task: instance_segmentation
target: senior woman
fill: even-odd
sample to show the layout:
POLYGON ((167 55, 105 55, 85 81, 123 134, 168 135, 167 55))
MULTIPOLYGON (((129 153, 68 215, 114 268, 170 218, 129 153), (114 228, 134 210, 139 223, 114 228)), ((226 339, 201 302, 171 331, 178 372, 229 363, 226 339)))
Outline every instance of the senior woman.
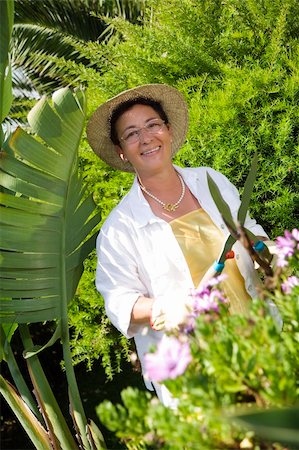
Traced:
MULTIPOLYGON (((136 176, 130 191, 112 211, 103 225, 97 240, 97 251, 98 261, 95 285, 104 297, 107 314, 114 326, 129 338, 133 337, 144 374, 144 356, 151 346, 158 343, 165 335, 159 318, 163 317, 163 323, 167 322, 167 316, 173 312, 184 308, 190 289, 197 287, 206 272, 218 257, 229 233, 211 196, 207 182, 207 172, 215 180, 235 219, 240 203, 238 191, 225 176, 208 167, 182 168, 174 165, 172 159, 185 140, 188 126, 188 114, 186 102, 180 92, 172 87, 160 84, 152 84, 125 91, 100 106, 91 117, 87 129, 87 135, 90 145, 98 156, 112 167, 124 171, 135 172, 136 176)), ((229 276, 222 284, 230 303, 230 311, 238 313, 246 313, 251 298, 256 295, 257 277, 252 260, 240 243, 236 242, 233 248, 235 257, 226 262, 224 272, 229 276)), ((165 405, 172 406, 173 400, 166 387, 145 378, 147 389, 154 390, 165 405)), ((256 235, 267 238, 265 231, 248 215, 244 225, 256 235)))

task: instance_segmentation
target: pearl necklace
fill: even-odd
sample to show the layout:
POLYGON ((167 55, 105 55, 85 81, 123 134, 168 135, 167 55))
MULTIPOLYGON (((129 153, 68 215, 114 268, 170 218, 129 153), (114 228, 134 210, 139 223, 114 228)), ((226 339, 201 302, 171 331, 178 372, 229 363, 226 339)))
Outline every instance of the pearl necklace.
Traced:
POLYGON ((159 199, 146 189, 141 180, 138 176, 138 178, 142 191, 144 192, 150 197, 160 204, 163 208, 164 209, 169 212, 174 211, 176 210, 183 199, 183 198, 185 194, 185 185, 183 179, 180 174, 177 174, 181 183, 182 191, 180 196, 177 202, 173 204, 171 203, 166 203, 159 199))

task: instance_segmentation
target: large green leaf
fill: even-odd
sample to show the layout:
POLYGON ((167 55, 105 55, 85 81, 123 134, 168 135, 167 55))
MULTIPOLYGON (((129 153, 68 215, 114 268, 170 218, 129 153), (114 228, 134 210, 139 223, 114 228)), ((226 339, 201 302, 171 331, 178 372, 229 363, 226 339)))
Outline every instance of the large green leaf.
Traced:
MULTIPOLYGON (((69 89, 65 88, 53 93, 51 105, 44 96, 28 114, 28 120, 34 135, 30 135, 19 129, 6 141, 0 162, 1 185, 5 190, 0 196, 0 224, 2 229, 0 251, 1 285, 0 289, 1 323, 19 323, 29 369, 39 400, 39 404, 54 430, 53 439, 66 442, 64 448, 75 448, 70 436, 62 418, 58 419, 60 413, 37 359, 36 354, 60 338, 62 345, 71 405, 73 409, 73 417, 84 448, 90 448, 87 433, 87 424, 72 364, 69 346, 68 317, 68 304, 73 297, 83 270, 83 261, 95 246, 96 227, 101 218, 95 213, 95 206, 92 198, 87 196, 78 173, 78 149, 85 118, 85 97, 83 91, 79 90, 73 94, 69 89), (20 324, 53 320, 57 321, 56 331, 48 343, 41 346, 32 342, 25 325, 20 324)), ((3 349, 5 356, 10 354, 3 349)))
POLYGON ((235 416, 235 418, 239 424, 248 429, 253 430, 260 436, 267 439, 272 442, 276 441, 285 444, 298 448, 299 442, 299 406, 294 406, 289 408, 273 409, 261 411, 255 411, 242 414, 235 416))
POLYGON ((67 303, 72 299, 83 269, 83 261, 95 244, 95 235, 93 231, 99 221, 99 217, 94 214, 94 204, 91 198, 87 197, 77 173, 77 154, 84 121, 85 101, 83 92, 79 90, 75 94, 66 88, 53 93, 53 105, 46 98, 42 98, 27 116, 35 137, 18 128, 6 144, 6 152, 0 162, 1 185, 12 193, 2 193, 0 197, 1 219, 1 251, 0 255, 1 279, 1 306, 0 321, 5 322, 14 322, 23 323, 57 319, 66 314, 67 303))

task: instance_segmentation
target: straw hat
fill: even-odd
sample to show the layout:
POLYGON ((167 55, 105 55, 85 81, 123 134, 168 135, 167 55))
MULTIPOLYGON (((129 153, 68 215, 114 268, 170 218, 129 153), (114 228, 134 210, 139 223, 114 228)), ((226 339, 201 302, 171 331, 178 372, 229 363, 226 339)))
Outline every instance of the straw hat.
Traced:
POLYGON ((134 169, 130 163, 121 160, 110 138, 110 119, 113 112, 121 103, 140 97, 150 99, 160 103, 167 116, 173 132, 172 151, 174 155, 184 143, 186 136, 188 124, 188 112, 187 105, 182 94, 176 89, 170 86, 163 84, 148 84, 124 91, 101 105, 92 115, 87 125, 87 138, 92 148, 97 155, 109 165, 117 169, 128 172, 134 172, 134 169))

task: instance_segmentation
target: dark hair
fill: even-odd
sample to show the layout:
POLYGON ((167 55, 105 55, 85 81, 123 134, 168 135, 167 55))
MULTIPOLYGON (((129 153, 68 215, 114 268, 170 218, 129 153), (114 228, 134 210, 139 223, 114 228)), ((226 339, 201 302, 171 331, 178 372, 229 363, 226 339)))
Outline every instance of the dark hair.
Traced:
POLYGON ((159 115, 162 120, 167 124, 169 123, 168 118, 161 104, 157 101, 144 97, 138 97, 140 98, 135 98, 124 102, 120 104, 116 107, 112 113, 110 120, 110 138, 114 145, 119 145, 119 139, 118 139, 115 127, 117 121, 123 113, 135 105, 139 104, 152 107, 159 115))

